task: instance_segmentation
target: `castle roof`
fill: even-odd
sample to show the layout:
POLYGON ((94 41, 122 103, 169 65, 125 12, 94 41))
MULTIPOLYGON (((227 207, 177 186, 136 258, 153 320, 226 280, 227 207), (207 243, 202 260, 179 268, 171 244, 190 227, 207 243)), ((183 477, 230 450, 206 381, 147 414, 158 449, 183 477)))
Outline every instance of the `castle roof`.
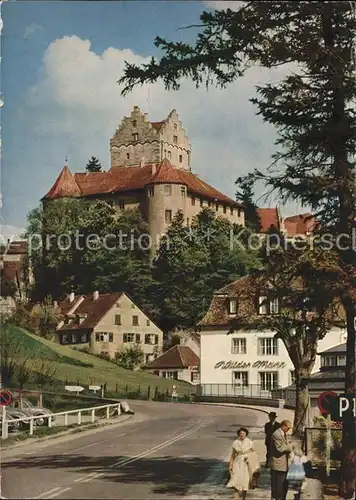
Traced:
POLYGON ((191 172, 174 167, 166 158, 161 163, 153 164, 147 164, 143 166, 115 167, 105 172, 94 172, 78 173, 72 174, 68 167, 64 167, 54 184, 48 193, 44 196, 44 200, 54 199, 64 197, 82 197, 145 189, 146 185, 162 183, 179 183, 187 186, 188 191, 199 196, 237 206, 242 206, 241 204, 233 200, 205 182, 191 172))
POLYGON ((316 225, 316 221, 312 214, 308 213, 303 213, 305 214, 300 214, 285 218, 284 222, 286 231, 289 236, 306 235, 312 233, 316 225))

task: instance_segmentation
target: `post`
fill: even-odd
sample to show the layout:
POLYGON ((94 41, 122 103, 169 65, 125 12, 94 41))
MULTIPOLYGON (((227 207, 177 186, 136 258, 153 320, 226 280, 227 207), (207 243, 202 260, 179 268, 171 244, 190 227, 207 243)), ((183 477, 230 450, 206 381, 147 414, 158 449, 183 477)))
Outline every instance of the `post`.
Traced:
POLYGON ((102 383, 101 388, 101 397, 104 398, 104 386, 102 383))
POLYGON ((77 421, 78 425, 81 425, 81 411, 78 411, 78 420, 77 421))
POLYGON ((8 427, 6 413, 6 406, 2 406, 2 439, 7 439, 8 435, 8 427))
POLYGON ((64 426, 68 426, 68 413, 65 413, 64 416, 64 426))
POLYGON ((110 408, 111 407, 107 406, 106 411, 106 418, 109 419, 110 417, 110 408))
POLYGON ((117 413, 119 417, 121 414, 121 405, 120 402, 117 406, 117 413))
POLYGON ((51 428, 52 426, 52 418, 50 415, 48 418, 48 428, 51 428))
POLYGON ((118 392, 118 385, 116 382, 115 391, 116 395, 118 392))
POLYGON ((91 422, 94 423, 95 421, 95 409, 92 409, 91 412, 91 422))
POLYGON ((30 423, 30 434, 32 437, 34 430, 34 420, 35 419, 31 418, 30 423))
POLYGON ((326 445, 326 473, 327 477, 330 477, 330 472, 331 452, 331 415, 329 414, 328 413, 327 418, 326 445))

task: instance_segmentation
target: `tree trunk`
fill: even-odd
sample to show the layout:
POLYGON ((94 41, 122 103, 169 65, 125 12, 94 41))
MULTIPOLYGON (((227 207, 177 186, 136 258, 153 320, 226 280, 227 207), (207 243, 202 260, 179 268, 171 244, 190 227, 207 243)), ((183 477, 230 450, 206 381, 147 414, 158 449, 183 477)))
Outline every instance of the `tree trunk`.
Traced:
POLYGON ((296 403, 293 433, 296 437, 301 438, 303 437, 303 435, 306 419, 307 411, 309 403, 309 399, 308 378, 309 374, 304 369, 300 370, 296 369, 295 372, 296 396, 296 403))
MULTIPOLYGON (((353 498, 356 488, 355 480, 356 476, 356 421, 352 411, 349 412, 344 412, 342 447, 343 451, 342 470, 342 478, 340 495, 345 499, 353 498)), ((345 394, 355 394, 356 390, 356 374, 355 361, 356 353, 355 317, 354 306, 351 302, 346 308, 345 306, 347 318, 347 363, 345 371, 345 394)))

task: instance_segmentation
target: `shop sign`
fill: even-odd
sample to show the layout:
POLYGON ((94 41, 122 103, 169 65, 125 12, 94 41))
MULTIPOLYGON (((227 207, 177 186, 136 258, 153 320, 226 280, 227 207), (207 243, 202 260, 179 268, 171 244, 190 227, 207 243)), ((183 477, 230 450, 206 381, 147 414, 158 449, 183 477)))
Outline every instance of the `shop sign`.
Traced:
POLYGON ((244 369, 250 368, 265 369, 282 369, 286 367, 286 362, 272 362, 264 360, 254 362, 252 365, 250 362, 240 361, 226 361, 222 360, 215 364, 214 369, 244 369))

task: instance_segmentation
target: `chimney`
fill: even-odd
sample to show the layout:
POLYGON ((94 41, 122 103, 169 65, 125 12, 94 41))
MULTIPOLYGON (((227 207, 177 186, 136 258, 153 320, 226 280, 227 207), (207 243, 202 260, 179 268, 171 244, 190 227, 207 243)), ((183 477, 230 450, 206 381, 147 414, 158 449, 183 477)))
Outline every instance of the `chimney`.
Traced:
POLYGON ((99 297, 99 291, 94 291, 93 294, 93 301, 96 301, 99 297))
POLYGON ((152 165, 152 175, 155 175, 156 173, 156 165, 154 162, 152 165))
POLYGON ((69 302, 72 303, 74 301, 75 297, 75 296, 74 292, 71 292, 69 296, 69 302))

